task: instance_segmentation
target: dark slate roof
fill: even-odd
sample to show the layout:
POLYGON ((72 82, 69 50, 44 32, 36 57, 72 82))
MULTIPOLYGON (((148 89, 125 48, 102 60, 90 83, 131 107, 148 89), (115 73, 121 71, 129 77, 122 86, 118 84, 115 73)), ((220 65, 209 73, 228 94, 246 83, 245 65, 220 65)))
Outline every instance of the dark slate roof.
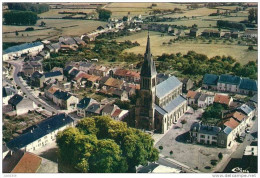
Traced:
POLYGON ((247 90, 256 91, 257 91, 257 81, 251 79, 243 78, 240 84, 239 89, 247 90))
POLYGON ((9 99, 8 103, 14 106, 15 106, 23 100, 23 97, 17 94, 16 94, 11 98, 9 99))
POLYGON ((106 76, 104 78, 103 76, 100 80, 100 83, 103 84, 111 77, 106 76))
POLYGON ((117 96, 121 96, 124 92, 124 90, 120 89, 116 89, 118 88, 114 89, 112 93, 117 96))
POLYGON ((12 95, 16 93, 15 89, 14 89, 10 87, 3 87, 3 97, 6 97, 12 95))
POLYGON ((212 74, 205 74, 203 80, 203 84, 210 85, 217 85, 218 80, 219 76, 212 74))
POLYGON ((51 44, 51 47, 55 49, 60 49, 60 44, 58 43, 53 43, 55 44, 51 44))
POLYGON ((75 77, 80 71, 76 69, 73 69, 70 74, 70 75, 75 77))
POLYGON ((220 75, 219 80, 218 82, 221 83, 223 83, 235 85, 239 85, 239 84, 241 80, 241 78, 237 76, 227 75, 229 74, 222 74, 224 75, 220 75))
POLYGON ((93 100, 95 99, 84 97, 86 98, 84 98, 81 100, 80 101, 77 105, 78 108, 83 109, 84 109, 90 105, 88 104, 94 103, 92 102, 96 102, 96 100, 93 100))
POLYGON ((19 45, 10 47, 3 51, 4 54, 15 52, 30 48, 42 45, 44 45, 40 42, 35 42, 33 43, 26 43, 19 45))
POLYGON ((40 78, 44 75, 42 74, 37 71, 35 71, 32 75, 31 77, 34 78, 40 78))
POLYGON ((64 114, 60 114, 52 116, 44 120, 38 124, 29 131, 27 133, 23 134, 7 143, 7 147, 11 149, 13 149, 18 148, 18 149, 22 148, 27 145, 37 140, 54 131, 60 128, 73 122, 73 120, 70 116, 66 115, 63 113, 64 114), (32 130, 32 134, 31 132, 32 130))
POLYGON ((49 72, 44 74, 45 78, 53 77, 62 75, 63 74, 59 71, 55 71, 53 72, 49 72))
POLYGON ((153 76, 157 74, 155 65, 153 60, 152 57, 150 46, 150 39, 148 34, 147 42, 146 51, 144 57, 144 61, 141 69, 141 73, 140 75, 144 77, 149 77, 153 76))
POLYGON ((209 95, 205 94, 201 94, 199 98, 199 101, 205 101, 206 99, 209 95))
POLYGON ((100 104, 96 103, 94 103, 90 105, 86 110, 86 112, 95 113, 99 108, 100 110, 100 104))
POLYGON ((13 105, 7 104, 9 105, 3 105, 2 108, 2 112, 4 113, 6 113, 10 112, 14 110, 12 106, 13 105))
POLYGON ((217 135, 221 130, 221 128, 216 126, 207 126, 197 122, 195 123, 193 123, 190 130, 193 131, 205 134, 213 135, 217 135))
POLYGON ((66 68, 65 66, 64 72, 68 72, 74 67, 72 66, 67 66, 66 68))
POLYGON ((69 99, 72 95, 67 92, 57 90, 54 94, 55 97, 62 100, 66 100, 65 101, 69 99))
POLYGON ((258 94, 256 94, 249 100, 255 103, 258 103, 258 94))
POLYGON ((167 113, 167 111, 166 111, 162 108, 159 106, 155 104, 155 110, 161 114, 162 115, 168 114, 167 113))
POLYGON ((166 80, 162 82, 156 86, 156 95, 159 99, 160 98, 164 96, 169 93, 169 92, 173 90, 180 85, 181 85, 181 82, 174 76, 169 77, 167 80, 166 80))
POLYGON ((169 113, 177 107, 182 103, 187 100, 186 99, 186 97, 185 99, 184 97, 180 95, 178 96, 167 104, 167 105, 162 108, 169 113))
POLYGON ((251 113, 253 110, 252 108, 245 104, 242 104, 241 106, 236 109, 239 110, 243 112, 247 115, 251 113))

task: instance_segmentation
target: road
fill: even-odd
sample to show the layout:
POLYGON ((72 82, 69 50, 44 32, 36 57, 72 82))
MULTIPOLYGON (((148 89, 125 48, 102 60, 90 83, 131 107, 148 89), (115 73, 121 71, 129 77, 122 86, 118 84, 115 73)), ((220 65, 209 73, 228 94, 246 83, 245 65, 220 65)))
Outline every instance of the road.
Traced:
POLYGON ((55 109, 45 103, 40 101, 38 97, 34 96, 22 83, 20 80, 20 79, 17 75, 22 69, 22 61, 8 61, 9 63, 13 65, 15 69, 13 75, 14 82, 21 88, 22 92, 26 94, 27 98, 31 99, 36 105, 42 105, 40 106, 45 107, 46 110, 52 113, 54 112, 55 114, 59 113, 58 110, 55 109))

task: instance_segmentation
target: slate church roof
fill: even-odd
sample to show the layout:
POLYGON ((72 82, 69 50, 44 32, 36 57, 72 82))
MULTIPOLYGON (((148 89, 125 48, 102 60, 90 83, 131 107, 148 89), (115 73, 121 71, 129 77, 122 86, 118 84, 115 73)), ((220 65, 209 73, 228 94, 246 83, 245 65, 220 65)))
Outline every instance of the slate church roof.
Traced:
POLYGON ((156 96, 159 98, 163 97, 173 90, 174 89, 178 87, 178 86, 182 84, 181 83, 175 76, 172 76, 170 77, 166 80, 157 85, 156 86, 156 96))

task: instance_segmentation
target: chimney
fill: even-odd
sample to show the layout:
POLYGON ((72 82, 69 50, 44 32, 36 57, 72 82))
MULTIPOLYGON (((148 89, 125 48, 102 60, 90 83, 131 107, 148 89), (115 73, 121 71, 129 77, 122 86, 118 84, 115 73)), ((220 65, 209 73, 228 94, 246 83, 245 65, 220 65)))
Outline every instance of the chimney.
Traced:
POLYGON ((32 133, 33 133, 33 130, 29 131, 32 133))

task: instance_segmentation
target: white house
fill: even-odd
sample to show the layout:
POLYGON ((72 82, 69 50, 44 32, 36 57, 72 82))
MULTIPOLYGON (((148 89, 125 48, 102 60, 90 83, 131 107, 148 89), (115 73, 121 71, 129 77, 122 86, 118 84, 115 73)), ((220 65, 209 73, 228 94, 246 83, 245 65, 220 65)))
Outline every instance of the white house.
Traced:
POLYGON ((16 94, 11 98, 9 99, 8 104, 12 105, 12 106, 16 112, 17 115, 22 115, 28 113, 28 111, 32 111, 36 109, 37 106, 36 105, 34 102, 27 98, 25 98, 17 94, 16 94))
POLYGON ((55 142, 56 141, 56 137, 58 132, 63 130, 66 128, 74 125, 74 120, 69 116, 63 113, 61 114, 55 115, 48 118, 44 120, 38 124, 31 127, 28 132, 25 133, 15 138, 7 143, 7 147, 12 150, 20 149, 25 151, 26 152, 33 152, 45 146, 55 142))
POLYGON ((21 57, 22 54, 28 54, 32 56, 36 56, 38 53, 42 51, 44 47, 43 43, 39 42, 35 42, 33 43, 26 43, 19 45, 10 47, 3 51, 3 61, 10 60, 14 59, 14 57, 21 57))
POLYGON ((199 98, 198 99, 198 107, 201 107, 202 108, 210 105, 213 104, 214 100, 214 95, 201 94, 199 98))

